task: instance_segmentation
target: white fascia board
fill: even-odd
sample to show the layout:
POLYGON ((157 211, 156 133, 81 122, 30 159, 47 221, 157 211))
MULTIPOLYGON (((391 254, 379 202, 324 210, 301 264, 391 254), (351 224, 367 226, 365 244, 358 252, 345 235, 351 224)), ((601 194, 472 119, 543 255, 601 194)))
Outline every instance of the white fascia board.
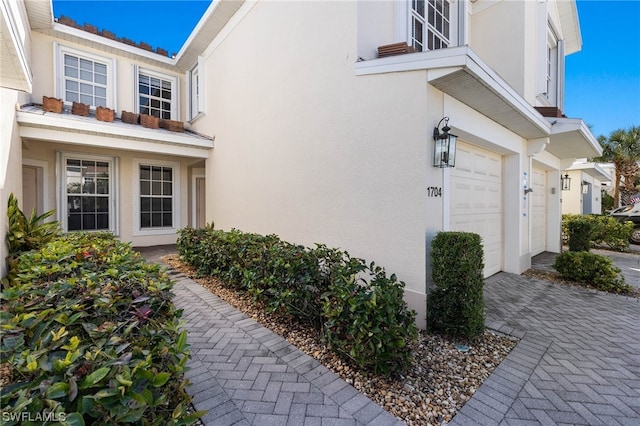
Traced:
POLYGON ((530 121, 544 134, 549 134, 551 126, 528 102, 514 90, 495 72, 486 64, 480 58, 469 46, 460 46, 451 48, 393 56, 357 62, 355 66, 355 75, 361 75, 378 74, 396 72, 422 70, 428 70, 428 80, 432 81, 450 73, 465 69, 479 81, 530 121))
POLYGON ((592 162, 584 163, 579 163, 575 162, 571 167, 567 168, 567 170, 581 170, 591 176, 600 181, 611 181, 612 177, 610 173, 601 166, 600 164, 592 162))
POLYGON ((90 33, 86 31, 58 23, 54 23, 53 30, 58 33, 65 34, 77 40, 83 39, 95 43, 99 44, 133 55, 153 61, 155 61, 161 66, 175 66, 176 60, 168 57, 136 47, 128 45, 119 41, 110 39, 102 36, 90 33))
POLYGON ((39 114, 27 113, 18 111, 16 115, 22 137, 61 142, 69 141, 77 136, 79 141, 85 145, 112 146, 115 142, 120 149, 139 150, 138 145, 142 144, 146 147, 143 151, 171 153, 179 155, 207 158, 207 150, 213 148, 214 141, 176 133, 164 132, 150 129, 122 127, 96 121, 89 123, 83 121, 70 119, 62 119, 45 114, 39 114), (102 138, 110 143, 105 144, 102 142, 93 144, 93 140, 98 140, 102 138), (92 134, 91 138, 85 137, 92 134), (188 150, 190 154, 183 152, 188 150))
POLYGON ((564 118, 546 117, 546 119, 551 125, 551 136, 561 135, 564 133, 575 132, 598 154, 591 157, 593 157, 602 155, 602 147, 583 120, 574 118, 564 118))

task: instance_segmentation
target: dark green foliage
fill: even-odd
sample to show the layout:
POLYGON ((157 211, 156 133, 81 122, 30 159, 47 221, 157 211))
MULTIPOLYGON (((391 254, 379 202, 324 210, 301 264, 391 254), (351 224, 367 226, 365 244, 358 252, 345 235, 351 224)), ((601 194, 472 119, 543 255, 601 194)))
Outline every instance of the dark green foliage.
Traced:
POLYGON ((1 403, 3 411, 10 413, 29 412, 34 416, 46 410, 53 413, 64 413, 69 424, 90 424, 113 425, 125 423, 152 425, 169 425, 190 424, 202 414, 188 415, 186 409, 190 400, 184 389, 187 383, 183 376, 189 355, 186 331, 181 330, 180 311, 176 311, 171 301, 171 281, 158 265, 147 264, 129 245, 118 241, 109 233, 75 233, 54 239, 39 249, 22 253, 17 259, 17 273, 0 294, 3 309, 0 313, 1 362, 9 362, 12 368, 11 383, 3 388, 1 403))
POLYGON ((483 250, 480 236, 474 233, 458 232, 439 232, 432 241, 431 265, 432 269, 432 281, 437 287, 429 293, 427 299, 427 327, 429 331, 456 337, 472 338, 480 335, 484 332, 483 271, 483 250))
POLYGON ((614 206, 614 198, 605 190, 601 190, 601 209, 603 212, 607 212, 613 210, 614 206))
POLYGON ((587 220, 581 218, 569 222, 568 226, 569 246, 569 250, 574 252, 583 251, 589 251, 591 240, 591 234, 593 227, 591 223, 587 220))
POLYGON ((611 260, 607 257, 596 254, 583 251, 579 252, 570 252, 564 252, 557 256, 553 267, 564 277, 577 282, 588 286, 592 286, 600 290, 605 291, 623 294, 629 293, 633 288, 625 282, 624 277, 620 275, 620 269, 614 266, 611 260))
POLYGON ((41 215, 37 215, 36 210, 32 211, 28 218, 19 207, 17 198, 11 193, 8 200, 8 211, 7 209, 8 223, 7 241, 10 256, 18 254, 22 252, 40 248, 59 234, 60 230, 58 221, 46 222, 44 221, 55 213, 53 211, 49 211, 41 215))
POLYGON ((411 363, 411 355, 408 344, 417 337, 417 329, 414 323, 415 313, 409 310, 402 299, 404 284, 393 275, 388 277, 383 269, 374 265, 366 266, 364 260, 350 257, 348 253, 318 245, 313 249, 283 241, 273 234, 265 236, 234 230, 226 232, 209 227, 201 230, 186 228, 181 230, 177 245, 180 254, 185 261, 197 268, 198 274, 213 276, 235 289, 249 293, 257 300, 264 301, 270 311, 308 322, 322 330, 326 340, 333 350, 364 368, 387 374, 403 369, 411 363))
POLYGON ((633 231, 633 224, 628 222, 622 222, 610 216, 602 215, 583 215, 563 214, 562 228, 565 235, 569 235, 569 230, 570 224, 577 221, 590 223, 590 232, 589 236, 590 246, 605 245, 613 250, 620 251, 626 251, 628 247, 628 241, 633 231))

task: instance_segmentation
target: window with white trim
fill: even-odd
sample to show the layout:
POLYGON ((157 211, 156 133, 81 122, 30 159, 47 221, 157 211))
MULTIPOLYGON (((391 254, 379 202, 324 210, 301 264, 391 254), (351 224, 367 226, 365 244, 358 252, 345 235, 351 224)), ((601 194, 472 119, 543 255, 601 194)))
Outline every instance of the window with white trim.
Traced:
POLYGON ((204 83, 203 76, 200 70, 204 70, 203 63, 203 57, 199 57, 197 62, 187 74, 188 87, 189 93, 189 119, 192 120, 200 114, 204 112, 204 83))
POLYGON ((136 202, 135 222, 136 226, 134 234, 138 235, 153 234, 162 234, 175 232, 179 225, 178 197, 179 191, 179 163, 169 162, 159 162, 136 159, 134 163, 134 170, 137 176, 137 181, 134 191, 136 202))
POLYGON ((139 69, 137 74, 138 90, 137 96, 139 113, 150 115, 163 119, 174 119, 178 116, 177 111, 177 78, 163 75, 146 70, 139 69))
POLYGON ((546 58, 546 82, 545 91, 543 95, 551 106, 555 106, 561 109, 563 108, 563 99, 564 59, 564 49, 563 40, 559 40, 554 30, 549 26, 547 31, 546 58))
POLYGON ((416 52, 446 48, 454 45, 456 25, 454 19, 457 14, 453 13, 454 6, 447 0, 411 0, 410 17, 410 42, 416 52))
POLYGON ((113 63, 113 59, 98 56, 57 44, 56 52, 58 65, 57 96, 67 102, 80 102, 94 107, 99 106, 110 107, 114 105, 113 63))
POLYGON ((114 159, 107 157, 98 157, 69 154, 62 154, 61 167, 63 201, 61 207, 64 230, 68 232, 75 231, 84 231, 115 230, 114 187, 114 159))
POLYGON ((190 84, 191 106, 190 117, 193 118, 197 116, 200 111, 199 107, 200 103, 200 90, 199 71, 197 67, 192 69, 190 75, 190 84))

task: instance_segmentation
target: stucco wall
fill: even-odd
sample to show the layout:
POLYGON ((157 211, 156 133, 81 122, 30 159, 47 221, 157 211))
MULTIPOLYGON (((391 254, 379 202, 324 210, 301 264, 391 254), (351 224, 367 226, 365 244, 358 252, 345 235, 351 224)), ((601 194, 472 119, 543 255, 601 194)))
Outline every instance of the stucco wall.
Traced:
POLYGON ((307 245, 322 243, 347 250, 352 255, 374 261, 406 282, 408 293, 417 293, 417 297, 406 297, 412 308, 424 313, 425 273, 425 223, 432 213, 425 210, 424 189, 432 128, 427 119, 426 73, 417 72, 361 77, 355 77, 357 6, 356 2, 260 2, 206 59, 207 118, 195 123, 196 130, 215 135, 216 146, 207 162, 207 221, 223 229, 234 227, 247 231, 278 234, 286 240, 307 245))
MULTIPOLYGON (((134 236, 134 215, 138 213, 134 206, 134 187, 137 183, 134 172, 134 159, 139 159, 162 162, 180 162, 180 194, 177 204, 180 214, 179 227, 184 227, 189 223, 188 194, 188 160, 174 157, 129 151, 114 151, 107 148, 103 149, 98 149, 90 147, 81 147, 74 145, 56 144, 39 141, 27 141, 26 148, 23 154, 24 158, 46 162, 48 172, 46 193, 48 197, 46 201, 50 209, 56 209, 59 191, 56 181, 56 172, 57 152, 63 152, 79 154, 91 154, 118 158, 118 182, 117 199, 119 223, 119 238, 124 241, 132 242, 134 246, 144 246, 162 244, 170 244, 176 242, 176 233, 150 236, 134 236)), ((61 220, 56 211, 56 219, 61 220)))
POLYGON ((33 55, 33 65, 36 75, 34 79, 33 92, 30 102, 42 103, 42 96, 51 96, 62 97, 62 93, 56 93, 56 86, 55 81, 57 73, 55 58, 55 43, 75 49, 82 52, 99 56, 109 60, 115 59, 115 80, 116 84, 115 99, 115 105, 109 105, 110 109, 115 107, 117 115, 121 114, 122 110, 135 112, 135 100, 138 95, 138 88, 134 86, 135 73, 133 68, 136 64, 142 68, 169 76, 178 78, 178 97, 180 106, 179 111, 179 119, 184 121, 186 108, 183 107, 184 99, 184 75, 168 68, 163 68, 134 61, 128 57, 107 52, 65 40, 61 40, 45 34, 33 32, 33 55))
POLYGON ((15 105, 18 101, 20 96, 18 92, 8 89, 0 88, 0 123, 0 146, 2 163, 0 163, 0 172, 2 176, 0 188, 0 276, 4 276, 6 272, 6 266, 5 259, 8 254, 8 250, 5 237, 7 232, 8 223, 7 216, 7 199, 12 192, 17 198, 20 203, 22 199, 22 171, 21 167, 22 161, 22 154, 21 143, 18 133, 17 125, 15 121, 15 105))

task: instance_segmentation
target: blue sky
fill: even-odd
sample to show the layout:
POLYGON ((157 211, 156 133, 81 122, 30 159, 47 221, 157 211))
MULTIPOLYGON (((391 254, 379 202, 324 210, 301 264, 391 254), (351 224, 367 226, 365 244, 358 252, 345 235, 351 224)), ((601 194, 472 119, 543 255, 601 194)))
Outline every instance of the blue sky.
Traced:
MULTIPOLYGON (((566 61, 565 113, 568 117, 582 118, 591 128, 595 136, 603 135, 607 136, 614 130, 640 124, 640 0, 615 1, 611 0, 577 0, 583 43, 582 51, 568 56, 566 61)), ((76 20, 81 25, 85 22, 113 32, 119 37, 125 37, 166 49, 169 53, 178 52, 210 3, 208 0, 153 0, 139 1, 109 0, 53 0, 54 16, 64 15, 76 20)))

